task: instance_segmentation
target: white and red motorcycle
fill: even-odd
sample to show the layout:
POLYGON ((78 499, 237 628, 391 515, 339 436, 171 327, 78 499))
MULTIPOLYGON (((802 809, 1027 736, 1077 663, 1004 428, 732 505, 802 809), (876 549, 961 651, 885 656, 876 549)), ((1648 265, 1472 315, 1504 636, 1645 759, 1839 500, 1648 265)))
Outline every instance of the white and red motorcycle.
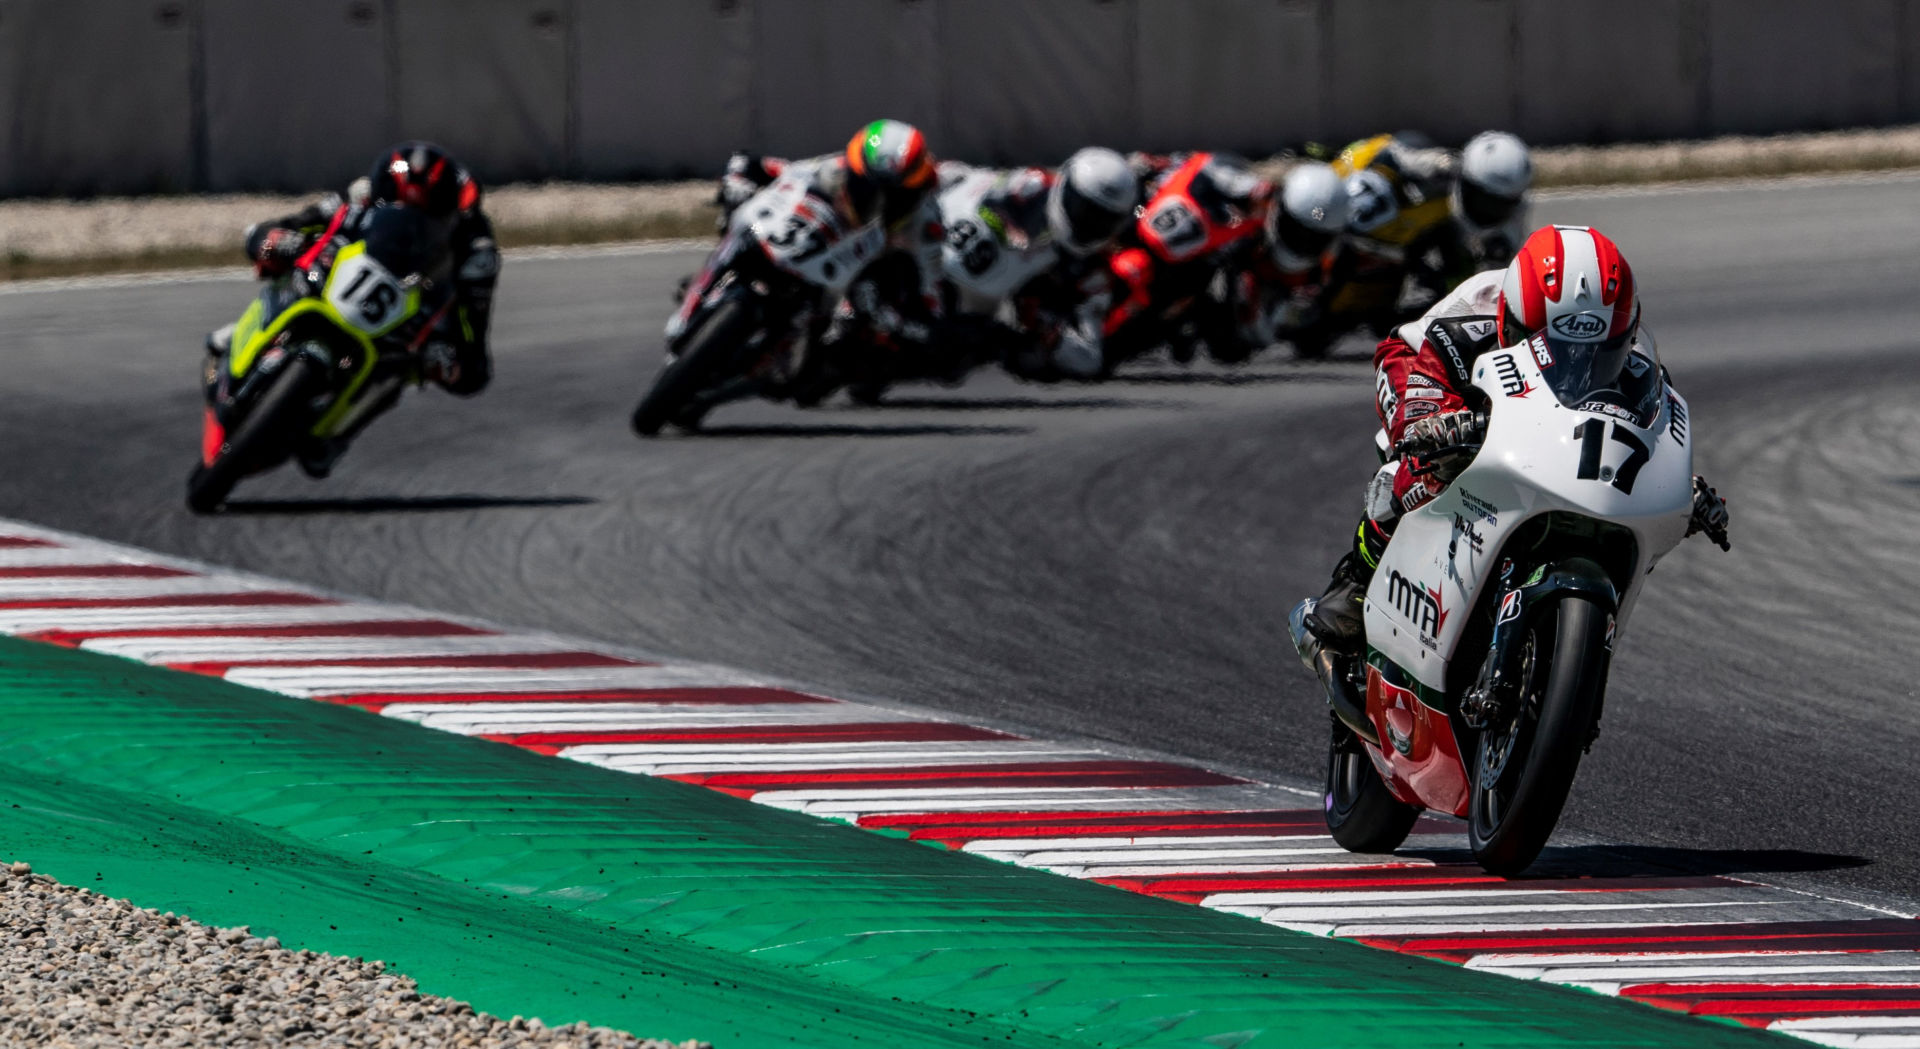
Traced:
POLYGON ((1528 345, 1484 353, 1471 374, 1488 416, 1483 443, 1440 452, 1472 458, 1440 495, 1402 519, 1366 591, 1364 660, 1330 653, 1303 627, 1304 603, 1289 620, 1295 646, 1325 687, 1334 718, 1325 800, 1327 826, 1336 842, 1355 852, 1387 852, 1402 844, 1423 808, 1465 817, 1474 857, 1490 873, 1515 874, 1533 863, 1555 827, 1582 755, 1596 739, 1615 640, 1653 566, 1688 534, 1695 492, 1686 402, 1671 388, 1645 331, 1614 388, 1595 391, 1579 349, 1549 348, 1537 337, 1528 345))
POLYGON ((632 428, 643 437, 655 435, 668 423, 693 430, 708 410, 724 401, 785 388, 799 375, 832 308, 867 267, 887 251, 887 231, 877 220, 854 226, 827 200, 810 191, 804 162, 796 162, 780 177, 731 213, 717 248, 687 286, 678 309, 665 328, 668 362, 632 415, 632 428))

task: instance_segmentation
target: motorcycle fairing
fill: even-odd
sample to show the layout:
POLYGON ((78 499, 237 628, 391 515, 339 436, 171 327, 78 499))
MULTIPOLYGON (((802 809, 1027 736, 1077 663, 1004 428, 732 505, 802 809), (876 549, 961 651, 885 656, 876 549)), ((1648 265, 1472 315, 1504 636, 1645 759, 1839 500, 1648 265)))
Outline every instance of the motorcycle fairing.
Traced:
POLYGON ((1366 673, 1366 709, 1382 743, 1378 746, 1370 744, 1365 749, 1392 793, 1401 801, 1465 816, 1470 798, 1470 785, 1444 697, 1432 695, 1419 681, 1408 678, 1379 652, 1370 649, 1366 673))
POLYGON ((831 203, 812 194, 797 172, 788 172, 735 211, 735 226, 760 245, 773 265, 836 296, 843 294, 864 268, 886 250, 887 233, 878 218, 853 228, 845 221, 831 203))
MULTIPOLYGON (((360 363, 310 431, 316 437, 329 437, 353 416, 366 398, 368 379, 374 372, 380 356, 374 339, 393 332, 418 313, 423 299, 418 287, 404 288, 390 310, 385 310, 375 323, 364 323, 348 317, 336 303, 348 302, 347 290, 357 276, 378 266, 370 258, 360 265, 352 263, 366 251, 363 241, 341 247, 317 296, 304 294, 294 285, 295 276, 279 278, 262 290, 236 323, 227 363, 228 372, 233 380, 245 379, 256 367, 266 350, 275 344, 290 327, 304 318, 318 318, 331 330, 352 339, 360 363)), ((367 280, 392 279, 382 266, 368 275, 367 280)))
POLYGON ((1620 596, 1619 622, 1623 625, 1639 590, 1638 579, 1684 537, 1692 503, 1692 456, 1684 425, 1673 425, 1673 417, 1685 418, 1685 401, 1668 389, 1659 414, 1642 428, 1635 419, 1562 405, 1547 388, 1533 354, 1523 347, 1485 352, 1473 365, 1473 383, 1491 402, 1488 430, 1480 454, 1440 495, 1402 519, 1369 587, 1365 612, 1368 644, 1436 695, 1445 697, 1449 663, 1510 536, 1531 518, 1557 511, 1608 522, 1632 532, 1638 555, 1620 596))

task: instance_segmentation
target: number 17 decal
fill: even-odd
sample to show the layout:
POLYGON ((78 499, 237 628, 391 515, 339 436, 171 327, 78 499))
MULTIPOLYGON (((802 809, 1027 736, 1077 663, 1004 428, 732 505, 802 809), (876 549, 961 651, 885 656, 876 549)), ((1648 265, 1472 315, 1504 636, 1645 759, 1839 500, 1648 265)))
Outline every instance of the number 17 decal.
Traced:
POLYGON ((1641 469, 1650 458, 1650 449, 1638 436, 1616 422, 1611 423, 1611 439, 1629 448, 1628 457, 1610 477, 1604 475, 1600 462, 1609 428, 1607 420, 1589 419, 1574 429, 1573 436, 1582 442, 1581 452, 1576 475, 1579 479, 1610 480, 1613 486, 1625 494, 1630 494, 1641 469))

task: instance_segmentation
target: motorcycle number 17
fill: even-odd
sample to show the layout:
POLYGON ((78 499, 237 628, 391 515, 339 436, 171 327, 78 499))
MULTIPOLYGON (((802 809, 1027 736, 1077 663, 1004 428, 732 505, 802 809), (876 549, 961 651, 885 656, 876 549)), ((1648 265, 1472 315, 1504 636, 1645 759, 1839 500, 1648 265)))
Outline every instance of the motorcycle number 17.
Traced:
POLYGON ((361 330, 374 334, 385 330, 404 318, 406 299, 403 289, 387 270, 377 262, 363 255, 357 255, 342 262, 333 278, 328 294, 329 300, 343 316, 361 330))
POLYGON ((1602 466, 1601 461, 1609 433, 1609 422, 1599 419, 1589 419, 1574 428, 1573 437, 1581 442, 1581 451, 1576 474, 1579 479, 1609 482, 1624 494, 1630 494, 1641 469, 1650 459, 1651 448, 1634 433, 1614 421, 1611 425, 1611 440, 1628 448, 1627 456, 1617 469, 1602 466))

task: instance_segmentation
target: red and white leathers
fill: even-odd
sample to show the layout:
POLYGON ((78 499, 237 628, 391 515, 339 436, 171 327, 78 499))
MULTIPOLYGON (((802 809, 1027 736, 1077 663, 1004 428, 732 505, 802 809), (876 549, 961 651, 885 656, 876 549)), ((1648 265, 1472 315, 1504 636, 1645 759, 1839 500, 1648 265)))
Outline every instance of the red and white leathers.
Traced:
MULTIPOLYGON (((1408 425, 1422 418, 1469 407, 1462 393, 1471 386, 1471 369, 1476 356, 1496 346, 1500 329, 1499 307, 1503 269, 1493 269, 1469 277, 1415 321, 1400 326, 1378 344, 1375 354, 1377 410, 1389 449, 1400 442, 1408 425)), ((1390 532, 1393 520, 1433 499, 1442 487, 1416 458, 1390 460, 1377 473, 1367 492, 1367 517, 1384 532, 1390 532)))

